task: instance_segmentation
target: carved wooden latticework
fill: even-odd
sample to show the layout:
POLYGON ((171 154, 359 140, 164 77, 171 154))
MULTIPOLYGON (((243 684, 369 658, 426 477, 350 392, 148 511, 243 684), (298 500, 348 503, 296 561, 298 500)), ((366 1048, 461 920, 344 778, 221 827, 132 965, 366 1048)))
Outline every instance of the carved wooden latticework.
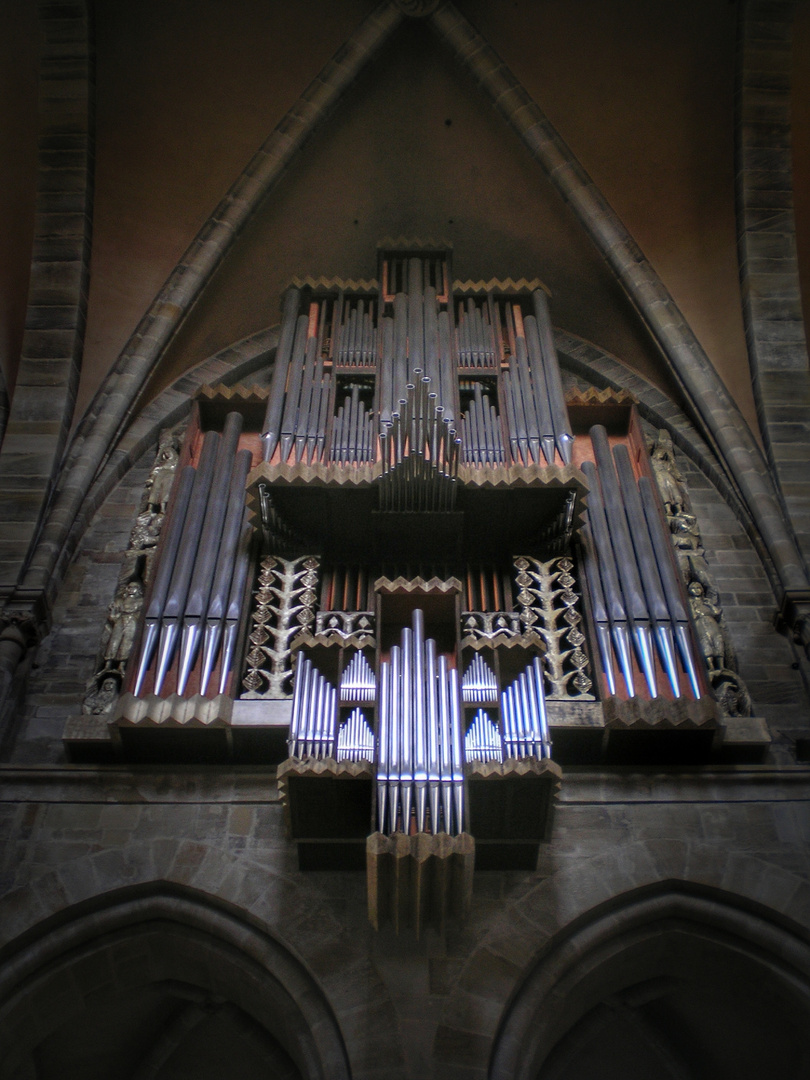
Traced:
POLYGON ((243 680, 244 698, 278 699, 291 697, 292 673, 290 643, 297 633, 314 625, 320 560, 314 556, 285 559, 279 556, 268 556, 261 562, 252 620, 253 626, 248 638, 247 671, 243 680))
POLYGON ((545 673, 551 688, 550 699, 566 699, 593 700, 592 679, 588 676, 589 658, 584 649, 586 640, 581 628, 582 616, 578 608, 581 599, 574 588, 576 581, 572 573, 574 562, 569 556, 559 556, 543 561, 531 556, 519 556, 514 559, 520 620, 526 631, 532 630, 543 638, 548 648, 543 658, 545 673))

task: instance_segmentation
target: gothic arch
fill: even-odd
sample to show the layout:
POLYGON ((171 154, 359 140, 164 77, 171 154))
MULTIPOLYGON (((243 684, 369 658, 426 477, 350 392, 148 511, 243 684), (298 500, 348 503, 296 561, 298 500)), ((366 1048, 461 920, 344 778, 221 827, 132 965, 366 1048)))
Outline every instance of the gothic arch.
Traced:
POLYGON ((582 957, 597 956, 597 944, 621 953, 617 943, 625 929, 652 928, 658 920, 678 917, 752 943, 757 955, 777 957, 783 966, 797 968, 810 991, 810 889, 801 877, 755 854, 730 850, 726 844, 697 839, 638 840, 624 844, 619 858, 615 850, 557 864, 552 853, 542 875, 517 885, 470 954, 448 998, 436 1037, 436 1060, 453 1062, 460 1046, 469 1047, 470 1062, 491 1059, 490 1080, 533 1080, 538 1067, 566 1027, 543 1033, 563 1006, 571 987, 563 980, 570 965, 574 987, 590 969, 582 957))
MULTIPOLYGON (((160 1069, 199 1025, 218 1024, 230 1035, 250 1044, 249 1058, 286 1080, 342 1080, 351 1074, 339 1025, 318 982, 299 959, 269 934, 191 891, 164 886, 145 890, 124 890, 66 912, 41 933, 29 932, 25 943, 7 960, 0 982, 0 1077, 31 1076, 32 1053, 55 1054, 62 1039, 71 1039, 85 1027, 94 1044, 93 1062, 103 1061, 104 1032, 98 1021, 112 1005, 142 1009, 144 996, 149 993, 165 1022, 148 1026, 129 1036, 135 1054, 133 1077, 160 1077, 160 1069)), ((121 1032, 127 1027, 115 1019, 121 1032)))
MULTIPOLYGON (((779 1038, 769 1049, 782 1059, 770 1062, 775 1072, 787 1079, 805 1075, 810 1062, 803 1035, 810 1016, 810 949, 806 933, 802 936, 775 919, 774 914, 720 890, 703 889, 680 882, 664 882, 653 888, 638 890, 582 918, 554 937, 507 1007, 494 1043, 489 1075, 491 1080, 579 1077, 589 1040, 605 1038, 605 1031, 634 1040, 633 1054, 653 1062, 658 1075, 684 1079, 702 1077, 706 1054, 720 1051, 709 1045, 709 1033, 690 1031, 681 1004, 690 997, 704 1003, 710 993, 718 1011, 706 1020, 719 1026, 733 1013, 728 1004, 746 996, 767 1018, 760 1017, 756 1039, 763 1040, 768 1024, 780 1025, 779 1038), (666 1013, 668 999, 677 1036, 667 1030, 666 1013), (695 1053, 700 1064, 693 1070, 695 1053)), ((744 1042, 745 1032, 712 1031, 718 1047, 733 1037, 744 1042)), ((598 1049, 610 1077, 610 1045, 598 1049)))
MULTIPOLYGON (((635 306, 684 393, 695 420, 709 441, 717 444, 719 462, 755 520, 775 566, 781 591, 806 588, 808 579, 790 524, 784 520, 779 493, 768 473, 758 444, 668 291, 607 202, 538 107, 505 64, 449 1, 445 0, 426 15, 435 32, 522 141, 574 213, 635 306)), ((101 387, 74 437, 65 460, 64 474, 25 573, 25 588, 45 590, 53 578, 68 533, 95 478, 115 448, 143 388, 189 309, 205 288, 248 219, 324 117, 338 104, 347 88, 400 23, 406 6, 387 0, 374 10, 310 85, 237 180, 192 243, 151 306, 101 387)))

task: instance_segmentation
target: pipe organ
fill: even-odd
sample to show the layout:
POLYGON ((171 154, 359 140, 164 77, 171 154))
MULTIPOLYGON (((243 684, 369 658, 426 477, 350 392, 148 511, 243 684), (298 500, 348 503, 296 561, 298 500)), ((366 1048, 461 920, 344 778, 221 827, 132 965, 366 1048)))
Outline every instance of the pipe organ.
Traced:
POLYGON ((302 866, 368 866, 371 915, 376 923, 402 908, 392 892, 432 869, 447 904, 451 881, 468 881, 471 867, 530 867, 549 828, 561 762, 657 760, 653 736, 668 734, 686 761, 718 755, 723 728, 712 700, 637 414, 626 394, 564 393, 545 289, 537 282, 452 283, 449 250, 416 245, 380 249, 378 282, 296 281, 285 293, 275 359, 266 389, 212 390, 199 401, 182 455, 115 723, 124 749, 138 744, 137 732, 179 727, 224 737, 222 753, 243 760, 279 760, 280 783, 302 866), (461 871, 446 875, 447 860, 460 860, 461 871))

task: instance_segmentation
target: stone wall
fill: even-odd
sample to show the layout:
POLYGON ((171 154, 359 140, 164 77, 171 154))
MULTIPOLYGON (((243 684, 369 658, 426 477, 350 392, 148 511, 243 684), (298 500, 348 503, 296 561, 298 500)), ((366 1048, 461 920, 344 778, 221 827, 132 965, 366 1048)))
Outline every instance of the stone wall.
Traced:
MULTIPOLYGON (((33 769, 4 766, 0 832, 7 838, 0 875, 2 945, 56 915, 61 926, 139 896, 164 894, 221 911, 264 931, 301 961, 322 990, 345 1040, 353 1078, 484 1078, 491 1049, 508 1004, 559 936, 595 913, 612 910, 618 927, 621 906, 652 891, 688 887, 742 912, 749 908, 793 934, 810 935, 810 770, 729 769, 701 773, 567 770, 550 843, 543 847, 537 872, 476 873, 471 916, 465 926, 450 925, 444 935, 429 929, 418 942, 406 933, 373 932, 366 919, 364 874, 297 872, 293 847, 285 841, 281 808, 271 773, 258 771, 153 770, 33 769)), ((137 960, 136 941, 126 956, 130 969, 137 960)))

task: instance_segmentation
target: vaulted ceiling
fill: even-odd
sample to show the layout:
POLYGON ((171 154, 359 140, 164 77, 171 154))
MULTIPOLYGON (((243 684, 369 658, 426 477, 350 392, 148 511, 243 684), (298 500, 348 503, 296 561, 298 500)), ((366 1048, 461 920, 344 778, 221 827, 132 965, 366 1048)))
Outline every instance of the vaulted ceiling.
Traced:
MULTIPOLYGON (((411 234, 453 241, 456 277, 539 276, 551 287, 554 322, 605 347, 666 389, 671 389, 655 347, 580 226, 519 143, 425 23, 406 22, 358 81, 253 219, 183 326, 147 390, 147 396, 227 343, 278 320, 278 295, 290 276, 309 273, 367 277, 375 272, 375 245, 384 235, 411 234)), ((498 51, 570 145, 662 278, 749 421, 754 418, 739 299, 734 222, 734 65, 737 6, 724 0, 638 1, 466 0, 457 5, 498 51)), ((225 5, 209 0, 142 0, 137 4, 101 0, 96 5, 96 182, 89 308, 79 408, 86 404, 189 243, 255 150, 373 5, 356 0, 317 0, 307 5, 237 0, 225 5)), ((3 229, 0 259, 4 365, 11 374, 21 335, 31 242, 36 144, 37 25, 33 4, 11 0, 3 7, 6 109, 0 138, 8 167, 0 184, 3 229)), ((809 106, 810 16, 802 10, 796 26, 794 134, 799 240, 810 250, 810 197, 809 106)))

